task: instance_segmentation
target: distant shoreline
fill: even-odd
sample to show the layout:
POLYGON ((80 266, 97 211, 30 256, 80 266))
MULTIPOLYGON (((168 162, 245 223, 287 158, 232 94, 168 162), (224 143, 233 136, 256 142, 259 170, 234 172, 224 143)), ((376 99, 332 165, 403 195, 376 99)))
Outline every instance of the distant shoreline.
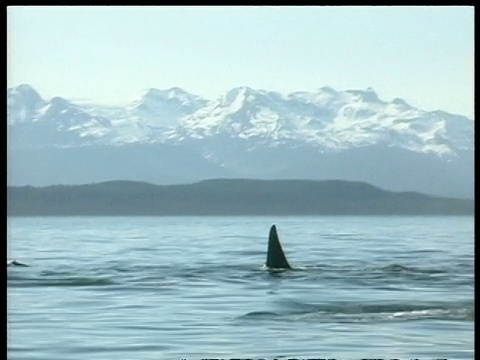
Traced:
POLYGON ((45 187, 24 186, 20 187, 7 186, 7 217, 46 216, 291 216, 410 216, 415 215, 470 216, 474 214, 474 200, 436 197, 415 192, 394 192, 383 190, 366 183, 360 182, 333 180, 320 181, 300 180, 263 180, 217 179, 182 185, 155 185, 143 182, 125 181, 114 181, 85 185, 61 185, 45 187))
POLYGON ((285 214, 281 215, 273 214, 265 214, 261 215, 249 214, 202 214, 178 215, 174 214, 168 215, 145 215, 141 214, 123 215, 76 215, 66 214, 62 215, 58 214, 53 214, 43 215, 45 214, 29 215, 24 214, 18 215, 7 215, 7 218, 71 218, 75 217, 88 218, 129 218, 136 217, 140 218, 144 217, 146 218, 151 217, 166 218, 170 217, 175 218, 205 217, 206 218, 210 217, 215 218, 227 217, 236 218, 246 217, 259 218, 265 217, 265 218, 274 216, 279 218, 312 217, 329 217, 333 218, 338 217, 356 217, 360 218, 365 217, 376 217, 380 218, 383 217, 387 218, 394 217, 473 217, 473 214, 449 214, 445 213, 443 214, 363 214, 308 214, 304 215, 300 214, 285 214))

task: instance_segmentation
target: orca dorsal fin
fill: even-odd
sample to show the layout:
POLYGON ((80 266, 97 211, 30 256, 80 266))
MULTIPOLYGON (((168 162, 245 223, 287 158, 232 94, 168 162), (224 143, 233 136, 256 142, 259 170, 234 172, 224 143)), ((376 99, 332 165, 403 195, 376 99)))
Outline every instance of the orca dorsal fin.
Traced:
POLYGON ((286 258, 280 243, 275 224, 270 229, 268 247, 266 265, 268 268, 281 269, 290 269, 291 267, 288 262, 286 258))

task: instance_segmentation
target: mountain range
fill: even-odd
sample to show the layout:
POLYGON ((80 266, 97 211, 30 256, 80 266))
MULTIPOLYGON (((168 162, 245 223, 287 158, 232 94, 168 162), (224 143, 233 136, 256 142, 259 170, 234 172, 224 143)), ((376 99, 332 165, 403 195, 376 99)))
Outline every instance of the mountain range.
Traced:
POLYGON ((234 88, 214 100, 205 99, 177 87, 165 90, 149 89, 138 99, 125 106, 113 106, 71 101, 58 96, 46 101, 28 84, 7 89, 7 147, 8 157, 7 174, 8 184, 14 186, 23 185, 44 186, 58 184, 80 184, 114 180, 143 181, 158 184, 188 183, 213 178, 295 179, 363 181, 391 191, 416 191, 439 196, 473 198, 474 120, 440 110, 426 111, 413 107, 398 97, 389 102, 381 100, 372 89, 338 91, 330 87, 322 87, 313 92, 301 91, 284 94, 278 92, 241 87, 234 88))

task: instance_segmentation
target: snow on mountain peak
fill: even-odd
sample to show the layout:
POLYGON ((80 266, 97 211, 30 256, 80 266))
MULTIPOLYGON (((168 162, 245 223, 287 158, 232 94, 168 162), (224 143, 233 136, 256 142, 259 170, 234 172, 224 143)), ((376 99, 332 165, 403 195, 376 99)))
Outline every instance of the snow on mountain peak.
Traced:
POLYGON ((31 117, 37 110, 45 105, 45 101, 40 96, 30 85, 22 84, 13 88, 9 88, 7 92, 7 121, 9 125, 26 122, 30 121, 31 117))
POLYGON ((140 100, 135 101, 129 109, 130 116, 134 118, 136 123, 143 126, 169 128, 177 126, 181 118, 190 114, 203 107, 208 101, 198 96, 191 94, 178 87, 174 87, 166 90, 162 90, 151 88, 146 91, 140 100))
POLYGON ((223 101, 222 102, 224 106, 232 106, 236 108, 241 107, 244 102, 253 100, 258 94, 258 92, 248 87, 242 86, 244 87, 237 87, 230 90, 222 97, 223 101))
POLYGON ((159 102, 163 102, 174 101, 180 104, 189 106, 187 105, 198 101, 202 101, 201 97, 191 94, 182 89, 178 87, 174 87, 164 90, 160 90, 155 88, 151 88, 147 89, 141 98, 139 102, 146 101, 159 102))
POLYGON ((349 94, 352 96, 352 100, 355 101, 360 101, 370 103, 374 103, 380 101, 377 94, 375 92, 372 88, 368 88, 364 91, 360 90, 346 90, 345 93, 349 94))
POLYGON ((464 117, 439 111, 427 112, 413 107, 397 97, 390 102, 380 100, 374 89, 338 91, 326 85, 313 92, 299 91, 286 94, 243 86, 233 88, 214 101, 209 101, 177 87, 162 90, 151 88, 129 107, 116 109, 98 106, 83 107, 56 96, 47 104, 28 84, 8 90, 8 124, 13 125, 17 123, 30 121, 49 123, 60 131, 75 131, 96 136, 103 141, 118 144, 136 142, 174 142, 192 140, 210 142, 220 138, 247 142, 252 146, 277 146, 281 144, 293 144, 311 146, 323 151, 339 151, 345 149, 381 144, 403 148, 418 152, 432 152, 440 155, 453 154, 458 150, 473 149, 473 121, 464 117))
POLYGON ((368 146, 381 143, 419 152, 433 152, 443 156, 454 153, 456 149, 468 149, 473 147, 473 127, 467 122, 463 122, 459 119, 455 120, 461 130, 454 131, 450 120, 451 114, 439 114, 416 109, 397 97, 390 103, 380 100, 374 89, 337 91, 329 87, 324 87, 313 93, 300 91, 283 96, 276 93, 244 87, 237 87, 229 91, 221 98, 186 118, 182 123, 182 133, 193 138, 200 139, 220 135, 243 139, 263 139, 261 143, 273 145, 289 142, 306 143, 325 151, 337 151, 354 147, 368 146))

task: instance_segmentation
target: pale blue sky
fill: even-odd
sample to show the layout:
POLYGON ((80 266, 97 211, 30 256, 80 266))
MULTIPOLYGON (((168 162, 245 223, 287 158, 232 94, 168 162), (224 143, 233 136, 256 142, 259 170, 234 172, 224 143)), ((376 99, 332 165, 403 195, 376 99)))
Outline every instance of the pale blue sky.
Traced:
POLYGON ((338 90, 373 88, 383 100, 390 101, 397 96, 424 110, 441 109, 473 118, 474 68, 474 7, 130 7, 36 7, 7 7, 7 80, 9 88, 26 82, 31 85, 46 99, 57 96, 73 99, 91 99, 103 103, 125 103, 139 98, 146 89, 152 87, 162 89, 177 86, 212 100, 235 86, 242 86, 286 92, 302 90, 312 91, 323 86, 330 86, 338 90))

